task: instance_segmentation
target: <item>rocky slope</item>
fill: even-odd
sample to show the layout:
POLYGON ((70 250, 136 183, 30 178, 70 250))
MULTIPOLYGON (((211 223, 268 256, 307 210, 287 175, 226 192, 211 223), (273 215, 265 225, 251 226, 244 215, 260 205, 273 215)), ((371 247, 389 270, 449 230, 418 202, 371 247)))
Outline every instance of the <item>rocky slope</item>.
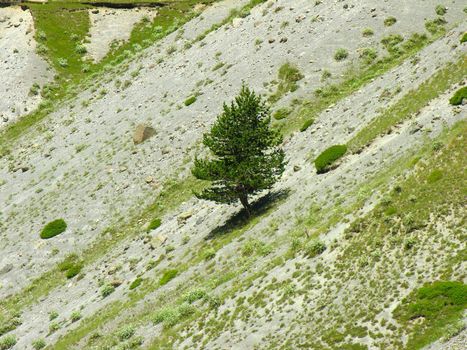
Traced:
MULTIPOLYGON (((334 144, 349 144, 386 112, 404 110, 407 97, 443 78, 436 73, 464 64, 466 50, 458 39, 467 30, 462 1, 449 1, 445 17, 449 30, 417 53, 372 79, 353 93, 324 108, 307 131, 288 133, 284 145, 289 164, 273 195, 253 221, 243 224, 239 209, 200 201, 175 190, 177 186, 191 188, 188 176, 192 158, 198 153, 201 134, 208 130, 222 106, 238 92, 243 80, 266 97, 275 92, 278 69, 287 62, 297 66, 303 76, 296 90, 281 97, 272 109, 294 105, 294 100, 313 100, 317 89, 328 86, 322 72, 331 72, 330 83, 339 84, 360 64, 362 48, 373 47, 380 58, 388 53, 380 40, 396 33, 408 39, 411 33, 425 33, 426 21, 436 17, 437 1, 390 2, 356 1, 319 2, 297 1, 268 1, 254 6, 248 16, 238 16, 202 38, 198 37, 249 1, 225 1, 204 9, 204 13, 127 63, 119 74, 110 73, 48 115, 40 129, 33 129, 17 141, 0 164, 1 231, 0 294, 7 301, 19 294, 21 324, 9 333, 17 338, 15 349, 29 349, 39 338, 55 349, 159 348, 246 349, 266 348, 367 349, 403 348, 414 333, 392 314, 404 297, 427 281, 439 279, 448 267, 454 271, 449 278, 466 281, 462 263, 449 260, 466 249, 461 222, 466 213, 454 200, 451 214, 438 217, 429 226, 438 228, 432 236, 416 230, 417 250, 401 256, 402 246, 392 246, 383 234, 378 253, 386 259, 374 261, 372 251, 352 256, 371 235, 364 230, 358 238, 349 239, 346 234, 357 218, 373 217, 391 187, 422 175, 406 161, 412 157, 421 157, 427 164, 437 156, 425 150, 435 141, 455 148, 466 114, 465 106, 453 107, 447 101, 465 80, 465 69, 445 84, 449 87, 429 99, 419 109, 391 127, 387 134, 374 138, 369 146, 345 157, 338 168, 324 175, 316 175, 312 161, 321 151, 334 144), (197 301, 187 320, 171 327, 154 321, 156 313, 169 305, 176 305, 186 292, 199 289, 221 305, 213 309, 197 301), (78 277, 67 281, 55 267, 72 252, 84 257, 84 266, 78 277), (58 217, 67 220, 67 232, 50 240, 40 240, 39 233, 44 225, 58 217), (328 248, 314 258, 291 250, 317 236, 328 248), (150 216, 141 215, 155 200, 164 208, 161 227, 146 233, 150 216), (140 145, 134 146, 131 134, 140 122, 154 127, 157 134, 140 145), (28 294, 22 292, 39 276, 51 286, 28 294), (168 270, 177 270, 176 276, 166 284, 158 283, 168 270), (335 52, 342 47, 350 53, 344 61, 335 60, 335 52), (144 281, 140 288, 128 289, 137 277, 144 281), (113 285, 111 294, 103 298, 103 287, 113 285), (196 95, 196 102, 185 107, 184 100, 196 95), (397 21, 389 27, 384 21, 393 16, 397 21), (366 28, 374 30, 371 36, 361 35, 366 28), (429 250, 437 263, 426 258, 429 250)), ((3 317, 11 317, 6 306, 3 317)))

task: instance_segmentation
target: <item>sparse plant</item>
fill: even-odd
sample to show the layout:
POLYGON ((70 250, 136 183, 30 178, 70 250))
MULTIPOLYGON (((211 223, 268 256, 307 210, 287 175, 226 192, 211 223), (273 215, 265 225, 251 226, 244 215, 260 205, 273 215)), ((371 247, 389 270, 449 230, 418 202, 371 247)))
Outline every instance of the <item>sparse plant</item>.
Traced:
POLYGON ((110 295, 115 291, 115 287, 109 284, 105 284, 101 289, 101 294, 103 298, 105 298, 110 295))
POLYGON ((339 48, 335 53, 334 55, 334 59, 337 61, 341 61, 345 60, 348 56, 348 52, 347 50, 343 48, 339 48))
POLYGON ((362 32, 362 35, 365 37, 369 37, 374 35, 374 33, 373 29, 369 28, 365 28, 362 32))
POLYGON ((125 326, 118 331, 117 335, 120 341, 124 341, 129 339, 134 335, 136 331, 134 327, 130 325, 126 325, 128 326, 125 326))
POLYGON ((46 343, 44 339, 37 339, 32 342, 32 347, 36 350, 40 350, 46 347, 46 343))
POLYGON ((6 336, 0 339, 0 350, 6 350, 10 349, 14 346, 16 345, 17 341, 15 336, 13 335, 6 335, 6 336))
POLYGON ((394 17, 393 16, 386 18, 384 21, 384 25, 388 27, 394 25, 397 21, 398 20, 394 17))
POLYGON ((437 15, 442 16, 446 14, 447 12, 447 8, 443 5, 440 4, 436 6, 435 11, 437 15))
POLYGON ((130 284, 129 289, 132 290, 138 287, 142 283, 143 279, 140 277, 138 277, 130 284))
POLYGON ((76 310, 72 312, 70 318, 71 322, 76 322, 82 318, 82 316, 80 312, 81 311, 76 310))
POLYGON ((196 96, 192 96, 190 97, 184 101, 184 105, 187 106, 189 106, 195 102, 196 102, 197 98, 196 96))

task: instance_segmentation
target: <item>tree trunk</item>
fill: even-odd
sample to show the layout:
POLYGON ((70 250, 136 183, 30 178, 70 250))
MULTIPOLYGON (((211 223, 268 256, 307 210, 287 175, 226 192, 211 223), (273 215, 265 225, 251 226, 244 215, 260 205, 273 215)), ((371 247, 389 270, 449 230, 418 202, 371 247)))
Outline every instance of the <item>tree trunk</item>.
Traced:
POLYGON ((239 197, 241 203, 245 209, 247 213, 248 217, 252 216, 251 215, 251 207, 248 201, 248 195, 245 193, 241 193, 239 197))

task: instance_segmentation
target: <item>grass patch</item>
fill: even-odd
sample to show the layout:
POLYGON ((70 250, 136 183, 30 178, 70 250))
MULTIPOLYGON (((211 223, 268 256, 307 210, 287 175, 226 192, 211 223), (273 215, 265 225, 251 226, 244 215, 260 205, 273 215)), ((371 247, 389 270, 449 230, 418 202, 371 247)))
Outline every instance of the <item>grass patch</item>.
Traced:
POLYGON ((437 282, 427 283, 417 290, 413 291, 407 298, 405 298, 394 312, 395 318, 399 320, 404 326, 413 328, 407 346, 408 349, 419 349, 444 335, 448 326, 453 324, 462 319, 463 312, 467 306, 467 285, 461 282, 453 281, 435 281, 437 282), (415 320, 423 318, 424 322, 414 322, 415 320))
POLYGON ((132 290, 140 286, 143 281, 143 278, 139 277, 138 277, 130 284, 129 289, 132 290))
POLYGON ((297 82, 301 80, 303 76, 299 70, 298 67, 288 62, 281 66, 278 72, 278 79, 279 81, 276 92, 271 96, 270 95, 269 101, 273 103, 279 100, 286 94, 290 92, 296 91, 298 88, 297 82))
POLYGON ((334 55, 334 59, 337 61, 341 61, 345 60, 348 56, 348 52, 347 50, 343 48, 339 48, 335 53, 334 55))
POLYGON ((54 237, 62 233, 66 230, 67 226, 66 222, 62 219, 57 219, 47 224, 43 229, 40 234, 41 239, 49 239, 54 237))
POLYGON ((347 145, 335 145, 330 147, 324 151, 315 159, 314 163, 318 174, 322 174, 330 170, 333 165, 340 158, 346 154, 347 150, 347 145))
POLYGON ((314 123, 314 119, 309 119, 305 121, 304 121, 303 125, 300 128, 300 132, 304 132, 305 131, 314 123))
POLYGON ((280 108, 280 109, 274 112, 273 114, 273 118, 276 120, 282 120, 286 118, 290 115, 291 112, 289 108, 280 108))
POLYGON ((149 223, 147 231, 149 231, 148 232, 156 229, 161 226, 162 222, 160 218, 155 218, 149 223))
POLYGON ((161 286, 165 285, 178 275, 178 270, 174 269, 170 270, 168 270, 163 273, 163 275, 159 281, 159 285, 161 286))

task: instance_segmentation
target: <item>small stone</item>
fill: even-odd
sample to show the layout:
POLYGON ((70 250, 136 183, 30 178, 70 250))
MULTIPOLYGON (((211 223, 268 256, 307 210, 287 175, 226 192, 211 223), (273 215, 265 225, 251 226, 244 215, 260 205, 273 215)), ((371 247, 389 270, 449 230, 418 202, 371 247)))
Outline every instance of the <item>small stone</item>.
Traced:
POLYGON ((145 182, 149 184, 154 182, 154 178, 151 176, 149 176, 145 178, 145 182))
POLYGON ((296 164, 293 168, 294 172, 297 172, 301 170, 301 167, 297 165, 296 164))

